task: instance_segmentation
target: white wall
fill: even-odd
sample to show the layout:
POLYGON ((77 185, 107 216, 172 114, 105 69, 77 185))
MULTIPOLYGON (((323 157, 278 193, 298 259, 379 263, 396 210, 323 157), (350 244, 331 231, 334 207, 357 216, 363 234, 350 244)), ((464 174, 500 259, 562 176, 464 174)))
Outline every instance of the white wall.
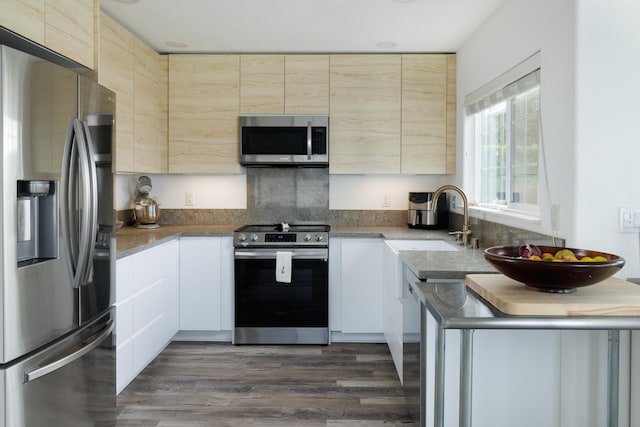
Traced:
MULTIPOLYGON (((574 117, 573 113, 574 27, 574 1, 535 0, 507 0, 496 11, 472 36, 457 53, 458 70, 457 77, 458 133, 458 172, 457 180, 467 192, 472 193, 474 155, 472 142, 469 137, 465 137, 464 97, 504 73, 540 50, 541 74, 541 106, 543 126, 544 144, 547 157, 552 204, 558 205, 558 229, 556 234, 571 241, 572 231, 573 203, 575 166, 573 162, 574 117)), ((487 219, 547 234, 552 234, 550 211, 545 193, 540 198, 542 221, 537 223, 520 220, 497 220, 491 217, 487 219)))
POLYGON ((619 233, 618 208, 626 206, 640 207, 640 136, 639 119, 640 79, 637 74, 640 67, 640 3, 636 0, 611 0, 604 2, 596 0, 579 0, 577 19, 576 84, 576 161, 579 166, 576 171, 575 182, 576 197, 574 221, 575 233, 574 239, 577 246, 592 246, 621 255, 628 261, 623 270, 625 277, 640 277, 639 233, 619 233))
MULTIPOLYGON (((470 185, 473 154, 468 138, 464 138, 463 102, 464 96, 497 77, 536 51, 541 50, 541 105, 544 141, 552 203, 559 206, 558 236, 567 239, 567 245, 610 252, 623 256, 627 263, 619 277, 640 277, 639 233, 619 233, 618 228, 618 208, 622 206, 640 207, 640 191, 635 183, 640 182, 640 169, 637 165, 640 154, 637 99, 640 94, 640 80, 637 75, 640 64, 640 29, 638 25, 640 3, 633 0, 613 0, 605 2, 598 0, 507 0, 476 32, 458 52, 458 147, 458 173, 455 180, 464 187, 470 185)), ((542 223, 503 222, 544 233, 551 234, 550 210, 542 194, 542 223)))
MULTIPOLYGON (((152 186, 151 197, 155 198, 162 208, 169 209, 187 208, 210 209, 246 209, 246 175, 163 175, 147 174, 151 178, 152 186), (185 207, 185 195, 188 191, 193 194, 193 206, 185 207)), ((138 175, 116 175, 116 210, 130 209, 134 207, 133 197, 138 175)))
MULTIPOLYGON (((391 176, 385 175, 330 175, 330 209, 341 210, 403 210, 408 208, 408 192, 433 191, 450 180, 450 176, 422 175, 391 176), (385 198, 389 201, 389 206, 382 206, 385 198)), ((152 179, 152 194, 164 209, 187 209, 191 208, 204 209, 246 209, 246 173, 238 175, 147 175, 152 179), (193 206, 189 207, 185 206, 185 192, 193 193, 193 206)), ((133 195, 138 175, 116 175, 116 210, 133 209, 133 195)))
POLYGON ((425 192, 434 191, 440 186, 449 182, 452 177, 443 175, 403 175, 399 176, 381 175, 330 175, 330 209, 375 210, 404 210, 408 208, 408 192, 425 192), (389 205, 383 207, 384 198, 388 199, 389 205))

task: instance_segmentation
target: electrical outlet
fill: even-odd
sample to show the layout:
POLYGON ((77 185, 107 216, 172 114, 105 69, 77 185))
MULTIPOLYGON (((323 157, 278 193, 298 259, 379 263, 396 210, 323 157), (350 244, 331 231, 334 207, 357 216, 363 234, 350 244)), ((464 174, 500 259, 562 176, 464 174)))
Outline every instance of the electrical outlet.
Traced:
POLYGON ((194 204, 194 197, 192 192, 185 192, 185 206, 193 206, 194 204))
POLYGON ((620 207, 619 210, 619 232, 640 232, 640 208, 626 207, 620 207))
POLYGON ((389 195, 385 194, 383 197, 382 206, 383 207, 390 207, 389 195))

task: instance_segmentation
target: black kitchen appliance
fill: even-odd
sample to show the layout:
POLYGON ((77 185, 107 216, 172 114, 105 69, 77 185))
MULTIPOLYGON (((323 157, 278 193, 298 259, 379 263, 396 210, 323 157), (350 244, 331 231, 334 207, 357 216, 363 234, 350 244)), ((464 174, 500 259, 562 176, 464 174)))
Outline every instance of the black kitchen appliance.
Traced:
POLYGON ((448 228, 449 218, 449 210, 446 195, 444 192, 439 196, 437 206, 437 212, 432 212, 431 208, 433 192, 409 192, 409 204, 407 224, 410 228, 427 229, 444 229, 448 228))
POLYGON ((328 344, 329 339, 328 322, 328 236, 330 225, 292 225, 282 223, 273 225, 247 225, 235 231, 234 236, 235 317, 233 337, 234 344, 328 344))

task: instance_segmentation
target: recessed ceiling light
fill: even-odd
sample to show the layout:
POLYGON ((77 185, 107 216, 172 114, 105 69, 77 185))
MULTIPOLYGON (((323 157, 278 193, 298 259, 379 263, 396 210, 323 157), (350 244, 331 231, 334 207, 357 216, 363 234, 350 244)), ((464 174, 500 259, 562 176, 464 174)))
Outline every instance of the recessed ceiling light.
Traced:
POLYGON ((112 0, 119 3, 130 4, 134 4, 139 2, 141 0, 112 0))
POLYGON ((165 43, 167 44, 165 45, 176 48, 183 48, 188 46, 186 43, 173 41, 169 41, 165 43))
POLYGON ((381 41, 377 43, 376 42, 376 46, 380 48, 393 48, 397 46, 397 43, 392 41, 381 41))

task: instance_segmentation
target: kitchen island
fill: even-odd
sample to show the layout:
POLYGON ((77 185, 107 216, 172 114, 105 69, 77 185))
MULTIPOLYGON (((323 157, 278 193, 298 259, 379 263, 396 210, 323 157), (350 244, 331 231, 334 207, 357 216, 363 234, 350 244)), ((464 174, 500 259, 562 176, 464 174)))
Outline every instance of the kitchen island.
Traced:
MULTIPOLYGON (((447 331, 456 331, 460 333, 458 366, 459 388, 457 407, 458 427, 471 427, 473 418, 472 410, 474 369, 478 368, 478 362, 474 360, 474 332, 480 330, 488 331, 549 330, 593 331, 598 330, 608 331, 606 399, 606 426, 617 427, 619 423, 620 398, 619 394, 620 330, 640 330, 640 318, 637 314, 639 309, 640 287, 614 278, 594 286, 626 286, 630 297, 627 304, 621 302, 620 307, 624 307, 624 312, 612 309, 599 314, 574 316, 524 315, 510 315, 502 313, 472 290, 469 286, 477 287, 477 283, 495 280, 506 280, 503 276, 472 275, 467 277, 466 282, 452 283, 427 282, 414 284, 414 291, 421 303, 422 328, 421 333, 421 386, 422 392, 421 425, 433 425, 437 427, 456 425, 450 421, 445 423, 445 401, 447 394, 444 384, 451 385, 444 378, 449 371, 444 363, 452 360, 446 356, 447 331), (427 354, 434 358, 432 366, 433 378, 426 378, 429 369, 427 354), (432 413, 427 413, 426 403, 433 403, 432 413), (429 326, 429 319, 435 320, 435 328, 429 326), (432 387, 431 394, 425 390, 430 382, 432 387), (426 402, 428 393, 433 402, 426 402)), ((533 393, 542 401, 545 394, 555 395, 551 390, 538 390, 533 393)), ((526 399, 513 389, 514 401, 526 399)), ((501 402, 493 410, 498 411, 511 402, 501 402)), ((534 370, 540 366, 525 363, 525 367, 534 370)), ((545 409, 534 404, 535 399, 530 399, 538 412, 545 409)), ((519 288, 524 286, 512 280, 512 285, 519 288)), ((562 413, 562 404, 558 402, 557 412, 562 413)), ((529 420, 522 420, 520 425, 528 425, 529 420)), ((563 425, 561 416, 554 421, 563 425)), ((492 335, 485 335, 482 339, 490 339, 492 335)), ((567 295, 556 295, 566 299, 567 295)), ((597 425, 605 425, 596 420, 597 425)), ((564 394, 572 392, 565 389, 564 394)))

